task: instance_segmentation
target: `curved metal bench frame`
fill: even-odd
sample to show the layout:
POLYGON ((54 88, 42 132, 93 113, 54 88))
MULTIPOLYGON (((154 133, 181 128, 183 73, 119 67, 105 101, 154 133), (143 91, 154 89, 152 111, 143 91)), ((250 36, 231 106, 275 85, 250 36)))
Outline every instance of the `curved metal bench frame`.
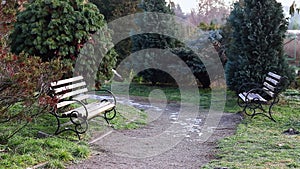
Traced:
POLYGON ((279 94, 282 90, 282 83, 285 78, 275 73, 271 72, 269 72, 264 79, 263 83, 262 84, 254 83, 246 83, 242 85, 239 89, 237 93, 238 100, 237 101, 238 105, 243 108, 242 112, 244 112, 244 113, 252 118, 257 115, 261 115, 265 116, 271 120, 275 122, 276 122, 272 115, 273 114, 272 110, 273 106, 279 102, 279 98, 278 96, 279 94))
POLYGON ((58 101, 50 112, 56 118, 57 122, 57 128, 55 132, 55 136, 59 134, 66 131, 70 131, 75 132, 79 139, 81 134, 83 134, 87 131, 89 126, 88 121, 89 120, 95 117, 100 116, 104 118, 106 122, 110 125, 109 121, 113 119, 116 115, 116 99, 114 95, 111 91, 105 89, 103 90, 99 90, 89 91, 83 77, 82 76, 78 76, 72 78, 60 80, 56 82, 52 82, 50 86, 50 90, 49 95, 54 99, 58 100, 58 101), (63 119, 69 119, 69 122, 65 123, 61 123, 63 119), (77 104, 76 108, 71 106, 77 104), (103 92, 100 95, 99 92, 103 92))

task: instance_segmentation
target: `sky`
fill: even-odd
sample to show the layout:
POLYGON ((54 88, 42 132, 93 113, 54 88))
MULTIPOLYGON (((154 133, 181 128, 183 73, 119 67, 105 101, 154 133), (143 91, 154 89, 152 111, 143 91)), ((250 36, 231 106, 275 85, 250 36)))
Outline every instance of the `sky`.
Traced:
MULTIPOLYGON (((184 13, 188 13, 192 10, 190 9, 195 9, 196 11, 197 7, 197 2, 202 1, 200 0, 170 0, 173 1, 175 4, 179 4, 182 9, 182 10, 184 13)), ((295 0, 278 0, 276 1, 282 3, 283 6, 290 6, 293 2, 295 0)), ((297 7, 299 7, 300 5, 300 0, 296 0, 297 7)), ((229 5, 230 3, 231 2, 236 0, 225 0, 229 5)), ((165 0, 168 2, 169 2, 169 0, 165 0)))

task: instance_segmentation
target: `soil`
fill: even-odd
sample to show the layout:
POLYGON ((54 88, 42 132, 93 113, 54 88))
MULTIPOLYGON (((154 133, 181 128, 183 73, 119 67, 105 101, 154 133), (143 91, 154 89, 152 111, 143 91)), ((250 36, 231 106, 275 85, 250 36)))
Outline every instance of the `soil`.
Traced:
MULTIPOLYGON (((127 104, 131 104, 140 109, 144 109, 149 114, 149 122, 140 128, 132 130, 114 130, 109 128, 104 132, 95 133, 90 143, 93 151, 92 156, 88 159, 75 164, 70 165, 66 168, 73 169, 153 169, 161 168, 166 169, 198 169, 213 159, 218 151, 217 146, 217 141, 223 138, 234 134, 236 130, 236 126, 240 122, 242 118, 240 114, 228 113, 222 113, 220 117, 218 125, 206 127, 205 123, 210 115, 207 109, 197 108, 199 111, 196 116, 192 115, 185 116, 186 112, 196 110, 192 105, 180 105, 180 103, 170 102, 172 103, 156 102, 143 98, 135 97, 130 100, 127 104)), ((118 98, 120 100, 126 100, 118 98)))

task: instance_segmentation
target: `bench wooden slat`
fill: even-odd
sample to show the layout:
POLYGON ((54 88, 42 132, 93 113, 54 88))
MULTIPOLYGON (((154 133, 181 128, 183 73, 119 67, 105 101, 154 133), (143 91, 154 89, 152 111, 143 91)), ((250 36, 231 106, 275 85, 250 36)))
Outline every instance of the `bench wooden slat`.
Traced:
POLYGON ((246 101, 246 97, 243 93, 239 93, 238 95, 245 103, 246 101))
POLYGON ((275 87, 268 83, 269 82, 265 82, 263 83, 264 87, 265 87, 270 90, 274 92, 275 91, 275 87))
MULTIPOLYGON (((86 106, 88 111, 91 112, 89 111, 93 111, 98 109, 109 104, 112 104, 109 102, 93 102, 95 103, 91 103, 86 106)), ((100 111, 99 112, 100 114, 100 111)))
MULTIPOLYGON (((100 115, 102 111, 103 112, 106 112, 104 111, 109 110, 113 108, 114 108, 115 105, 113 104, 109 104, 105 105, 99 108, 100 109, 94 109, 96 110, 89 111, 88 118, 87 118, 88 120, 100 115)), ((70 122, 68 122, 63 124, 60 126, 65 126, 73 124, 70 122)), ((84 112, 84 110, 82 109, 78 111, 80 112, 79 113, 83 114, 84 112)), ((64 114, 67 116, 67 113, 64 114)), ((70 113, 73 111, 68 112, 70 113)), ((75 119, 74 119, 75 121, 77 120, 75 119)))
MULTIPOLYGON (((59 108, 70 105, 71 104, 78 102, 76 101, 64 101, 59 103, 55 106, 58 108, 59 108)), ((81 101, 89 98, 89 95, 81 94, 83 95, 80 95, 73 98, 76 100, 77 100, 81 101)))
POLYGON ((52 82, 51 85, 53 87, 65 84, 70 83, 77 81, 83 80, 83 77, 81 76, 76 76, 78 77, 73 77, 68 79, 60 80, 56 82, 52 82))
POLYGON ((83 82, 81 82, 65 86, 54 89, 55 94, 56 93, 60 93, 61 92, 70 90, 81 87, 86 86, 86 84, 83 80, 83 82))
POLYGON ((275 95, 275 93, 274 93, 267 88, 265 87, 263 87, 263 89, 265 92, 266 93, 271 97, 273 98, 275 95))
POLYGON ((269 72, 268 75, 278 80, 282 79, 280 78, 282 77, 272 72, 269 72))
POLYGON ((268 77, 266 77, 266 81, 270 82, 274 85, 276 86, 276 85, 280 82, 272 78, 268 77))
MULTIPOLYGON (((75 111, 79 113, 80 114, 84 115, 86 112, 85 113, 85 108, 83 106, 76 108, 62 113, 60 114, 67 116, 73 112, 75 111)), ((98 106, 97 105, 96 101, 95 103, 94 103, 87 105, 86 106, 88 113, 91 108, 92 107, 98 106)), ((103 102, 102 105, 105 105, 103 102)), ((98 104, 101 105, 101 103, 98 104)))
POLYGON ((60 99, 68 98, 69 97, 78 95, 89 91, 88 90, 87 88, 83 88, 83 89, 76 90, 60 95, 56 96, 60 99))
POLYGON ((94 110, 89 112, 89 114, 88 119, 89 119, 93 118, 101 113, 102 113, 115 107, 115 105, 111 103, 111 104, 106 105, 94 110))

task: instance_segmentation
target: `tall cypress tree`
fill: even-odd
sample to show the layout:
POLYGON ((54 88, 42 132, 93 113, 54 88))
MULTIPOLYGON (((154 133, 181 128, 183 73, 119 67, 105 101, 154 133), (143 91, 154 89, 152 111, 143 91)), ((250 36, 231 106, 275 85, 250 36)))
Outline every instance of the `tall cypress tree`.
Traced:
POLYGON ((273 71, 283 76, 286 76, 290 82, 293 78, 293 72, 285 60, 285 56, 283 48, 283 42, 287 29, 288 23, 284 16, 283 12, 282 5, 274 0, 244 0, 244 3, 235 3, 234 8, 229 17, 228 21, 232 28, 231 41, 227 50, 228 63, 226 69, 227 84, 230 89, 236 91, 243 83, 250 82, 262 82, 265 74, 270 71, 273 71))

